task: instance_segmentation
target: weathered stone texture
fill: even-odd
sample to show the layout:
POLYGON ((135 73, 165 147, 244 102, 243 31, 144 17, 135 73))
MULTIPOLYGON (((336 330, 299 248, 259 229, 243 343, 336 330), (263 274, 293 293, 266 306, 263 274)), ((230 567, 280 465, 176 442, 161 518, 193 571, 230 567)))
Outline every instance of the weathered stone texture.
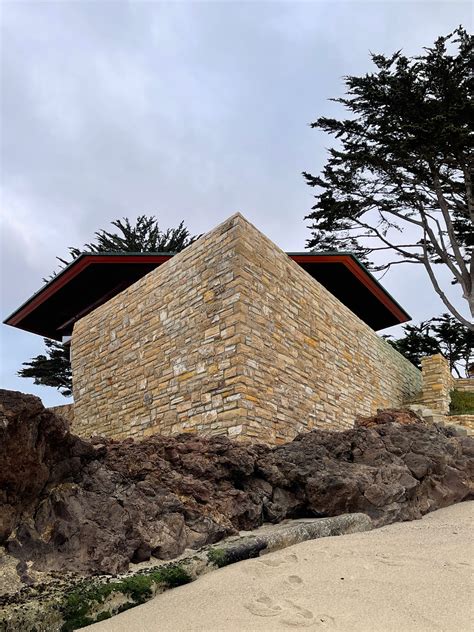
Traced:
POLYGON ((100 433, 118 438, 156 433, 170 434, 185 430, 211 434, 226 434, 276 443, 291 439, 300 431, 315 428, 350 428, 356 415, 373 414, 378 408, 397 407, 421 389, 421 373, 238 213, 182 252, 76 323, 72 341, 75 411, 74 430, 84 436, 100 433))
POLYGON ((474 378, 459 378, 453 380, 453 388, 460 391, 469 392, 474 392, 474 378))
POLYGON ((261 419, 265 420, 271 441, 277 443, 291 439, 295 433, 317 427, 339 429, 351 427, 356 416, 375 413, 377 409, 398 406, 408 397, 422 388, 420 372, 321 285, 312 278, 268 239, 251 226, 245 225, 238 254, 243 258, 241 303, 243 314, 241 330, 245 334, 242 350, 246 388, 241 404, 248 410, 246 435, 261 439, 261 419))
POLYGON ((65 404, 48 408, 48 410, 52 412, 65 418, 71 425, 74 421, 74 404, 65 404))
POLYGON ((445 415, 449 413, 450 397, 450 392, 453 387, 453 380, 447 360, 440 354, 436 354, 428 357, 422 358, 421 362, 422 366, 422 376, 423 380, 422 401, 424 405, 437 412, 445 415))
POLYGON ((231 427, 237 424, 238 414, 228 414, 237 407, 239 377, 236 373, 238 305, 238 296, 235 262, 236 233, 233 222, 227 222, 115 297, 75 325, 72 344, 76 430, 84 435, 99 433, 119 438, 131 435, 150 434, 158 430, 166 434, 190 430, 232 432, 231 427))
POLYGON ((451 415, 446 418, 446 423, 452 425, 458 425, 464 428, 468 431, 468 434, 474 434, 474 414, 463 414, 461 415, 451 415))
POLYGON ((470 378, 455 378, 451 373, 447 359, 441 354, 437 354, 429 357, 422 358, 422 390, 416 398, 416 401, 431 409, 434 412, 445 415, 449 414, 452 390, 457 390, 465 392, 474 392, 474 379, 470 378))
POLYGON ((95 574, 125 572, 130 562, 141 562, 151 558, 170 559, 243 530, 296 517, 318 517, 354 513, 368 514, 375 526, 419 518, 425 513, 474 497, 474 440, 446 428, 421 423, 416 416, 399 410, 381 411, 362 425, 343 432, 314 431, 302 433, 294 441, 278 446, 233 441, 225 436, 204 437, 183 433, 174 437, 157 434, 139 441, 96 438, 87 442, 70 433, 65 419, 44 409, 38 397, 0 390, 0 545, 19 560, 17 568, 23 582, 31 582, 30 570, 54 570, 95 574))

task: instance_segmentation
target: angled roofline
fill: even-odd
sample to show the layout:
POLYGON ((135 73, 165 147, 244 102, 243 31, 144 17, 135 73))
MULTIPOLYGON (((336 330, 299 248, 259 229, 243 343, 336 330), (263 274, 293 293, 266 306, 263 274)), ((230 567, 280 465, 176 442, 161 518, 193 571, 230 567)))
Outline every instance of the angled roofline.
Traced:
MULTIPOLYGON (((101 252, 95 253, 83 252, 71 262, 8 316, 3 322, 5 324, 15 326, 20 312, 24 312, 22 316, 26 316, 36 307, 62 287, 72 278, 76 276, 89 265, 108 258, 113 259, 126 258, 126 262, 133 262, 134 258, 155 263, 158 256, 163 258, 162 264, 177 253, 166 252, 148 253, 133 253, 124 251, 122 252, 101 252)), ((113 261, 105 262, 106 263, 113 263, 113 261)))
MULTIPOLYGON (((146 262, 163 264, 174 256, 177 252, 124 252, 83 252, 57 274, 8 316, 3 323, 15 327, 37 307, 49 298, 90 265, 99 262, 103 264, 124 263, 135 263, 146 262)), ((401 324, 412 318, 387 291, 353 253, 344 251, 312 252, 303 252, 289 252, 285 253, 296 263, 316 263, 335 262, 343 264, 392 314, 401 324)))
MULTIPOLYGON (((325 256, 333 258, 340 256, 349 257, 352 262, 363 272, 364 276, 368 277, 376 287, 378 291, 376 294, 380 297, 384 296, 398 308, 405 318, 402 322, 413 319, 412 317, 384 287, 361 261, 350 251, 314 251, 310 252, 286 252, 296 262, 298 257, 303 257, 309 261, 308 257, 317 256, 319 261, 321 261, 321 257, 325 256)), ((349 265, 351 271, 364 283, 363 279, 356 270, 353 265, 349 265)), ((382 301, 388 309, 389 305, 382 301)))

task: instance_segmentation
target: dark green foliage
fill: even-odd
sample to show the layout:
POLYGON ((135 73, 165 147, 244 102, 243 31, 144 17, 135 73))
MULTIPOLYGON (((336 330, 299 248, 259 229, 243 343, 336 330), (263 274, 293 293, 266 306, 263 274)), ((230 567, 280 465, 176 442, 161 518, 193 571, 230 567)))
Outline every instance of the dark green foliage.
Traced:
POLYGON ((474 393, 465 391, 461 391, 455 389, 450 392, 451 399, 450 406, 450 414, 456 415, 457 414, 474 414, 474 393))
POLYGON ((177 564, 157 569, 151 572, 126 577, 120 581, 92 585, 86 582, 67 595, 61 607, 61 611, 65 622, 62 628, 62 632, 69 632, 110 617, 145 602, 152 597, 154 586, 160 586, 167 589, 172 588, 191 582, 192 578, 181 565, 177 564), (97 605, 104 603, 109 596, 114 593, 125 595, 131 600, 118 607, 114 612, 104 611, 96 616, 92 614, 97 605))
POLYGON ((68 594, 64 602, 61 607, 61 611, 65 622, 62 628, 62 632, 68 632, 90 625, 96 621, 96 618, 91 616, 91 608, 96 605, 103 603, 108 596, 117 589, 113 583, 101 584, 91 587, 85 582, 74 591, 68 594))
POLYGON ((111 613, 107 611, 101 613, 96 617, 95 621, 96 623, 111 618, 111 613))
MULTIPOLYGON (((194 242, 199 236, 191 236, 183 221, 181 221, 177 228, 169 228, 163 231, 159 227, 157 217, 142 215, 137 218, 136 222, 133 226, 127 217, 110 222, 119 232, 110 232, 102 229, 95 233, 95 241, 84 244, 83 248, 70 247, 69 252, 73 260, 84 252, 94 253, 99 252, 179 252, 194 242)), ((58 258, 60 262, 66 265, 71 262, 58 258)))
POLYGON ((439 350, 448 360, 452 371, 456 373, 459 377, 468 375, 468 368, 472 361, 474 352, 474 331, 464 326, 451 317, 447 314, 443 314, 442 316, 432 319, 432 331, 439 344, 439 350))
POLYGON ((438 342, 430 335, 430 321, 423 321, 418 325, 407 325, 403 327, 404 333, 404 337, 392 341, 388 336, 385 336, 390 344, 414 365, 421 369, 421 361, 422 357, 433 355, 439 352, 438 342))
POLYGON ((61 632, 71 632, 78 629, 91 625, 97 621, 87 617, 79 616, 69 620, 64 623, 61 628, 61 632))
POLYGON ((218 548, 214 548, 209 550, 207 554, 208 560, 212 563, 219 568, 223 567, 229 564, 229 562, 227 559, 226 550, 218 548))
POLYGON ((132 602, 126 602, 117 608, 116 614, 119 614, 128 610, 138 605, 132 602))
POLYGON ((153 580, 151 576, 141 575, 136 575, 125 579, 114 586, 116 591, 122 592, 131 598, 136 603, 141 603, 152 597, 152 592, 153 580))
POLYGON ((151 577, 155 583, 163 583, 166 587, 171 588, 177 587, 191 582, 192 578, 182 566, 178 565, 174 565, 172 566, 164 567, 150 574, 151 577))
POLYGON ((28 362, 23 363, 23 368, 18 371, 19 377, 33 378, 36 385, 41 385, 50 386, 58 389, 64 396, 69 397, 72 393, 72 374, 69 354, 70 356, 69 346, 56 341, 45 338, 44 341, 46 348, 46 355, 41 354, 33 358, 28 362))
MULTIPOLYGON (((95 233, 96 240, 86 244, 81 248, 70 247, 69 252, 73 260, 84 252, 92 253, 97 252, 178 252, 193 243, 200 236, 191 236, 183 221, 175 228, 170 228, 163 231, 159 228, 157 217, 143 215, 138 217, 136 222, 133 226, 127 218, 119 219, 110 223, 119 230, 112 232, 101 230, 95 233)), ((66 398, 72 394, 72 375, 69 354, 69 348, 56 341, 44 339, 47 355, 40 354, 22 365, 26 367, 18 372, 19 377, 33 378, 35 384, 56 387, 66 398)), ((65 265, 72 262, 58 258, 61 263, 65 265)), ((50 280, 57 274, 53 274, 50 280)))
POLYGON ((455 283, 459 284, 474 317, 472 248, 474 244, 474 196, 472 183, 474 102, 473 53, 473 38, 460 26, 452 33, 439 39, 420 56, 408 58, 399 51, 391 56, 372 54, 375 71, 366 75, 345 77, 346 97, 332 100, 343 105, 350 112, 347 119, 319 118, 311 126, 333 136, 336 142, 320 175, 303 174, 308 184, 316 189, 316 202, 307 218, 312 220, 308 248, 351 250, 376 270, 388 270, 391 266, 408 262, 424 265, 434 288, 450 312, 467 327, 473 326, 454 306, 440 285, 434 271, 437 263, 449 268, 455 283), (394 257, 388 261, 382 256, 387 251, 394 257))
POLYGON ((461 324, 447 313, 441 316, 422 322, 418 325, 407 325, 403 327, 405 335, 401 339, 391 340, 387 335, 388 342, 417 367, 421 369, 421 361, 422 357, 440 353, 445 356, 449 363, 451 371, 460 376, 467 375, 468 367, 472 361, 474 346, 474 332, 461 324))
MULTIPOLYGON (((67 622, 82 618, 85 616, 88 610, 88 604, 80 593, 76 592, 71 592, 67 597, 61 609, 63 616, 67 622)), ((64 628, 67 629, 73 629, 71 628, 64 628)))
POLYGON ((89 602, 79 592, 73 592, 68 595, 61 609, 64 620, 64 623, 61 628, 62 632, 70 632, 94 623, 94 619, 87 616, 89 609, 89 602))

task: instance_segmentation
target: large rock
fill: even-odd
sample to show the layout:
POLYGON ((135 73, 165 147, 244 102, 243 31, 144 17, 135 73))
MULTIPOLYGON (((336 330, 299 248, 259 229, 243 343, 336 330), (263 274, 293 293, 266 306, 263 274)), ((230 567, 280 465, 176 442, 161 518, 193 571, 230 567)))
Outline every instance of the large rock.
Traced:
POLYGON ((383 413, 370 422, 345 432, 314 431, 298 436, 293 442, 275 448, 234 442, 224 437, 206 438, 188 434, 171 437, 156 435, 141 441, 98 439, 88 443, 70 434, 66 421, 45 410, 38 398, 1 390, 0 429, 0 543, 22 562, 33 560, 36 569, 70 570, 86 573, 114 573, 126 570, 130 561, 143 561, 152 556, 169 560, 188 548, 196 548, 243 530, 253 529, 265 521, 277 522, 290 517, 319 517, 360 512, 368 514, 376 525, 418 518, 427 512, 473 497, 472 481, 474 441, 439 428, 421 424, 417 418, 409 416, 412 423, 399 424, 383 413))
POLYGON ((40 399, 34 396, 0 389, 0 544, 19 523, 21 516, 29 509, 34 513, 46 485, 50 487, 68 480, 72 482, 80 479, 84 463, 96 455, 90 444, 69 433, 67 422, 44 408, 40 399))

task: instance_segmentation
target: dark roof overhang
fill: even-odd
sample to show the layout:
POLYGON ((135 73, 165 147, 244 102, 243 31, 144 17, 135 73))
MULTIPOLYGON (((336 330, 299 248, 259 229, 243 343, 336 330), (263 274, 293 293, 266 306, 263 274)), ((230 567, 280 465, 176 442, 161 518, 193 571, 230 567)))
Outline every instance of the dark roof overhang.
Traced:
POLYGON ((353 254, 344 252, 328 252, 324 253, 286 253, 301 267, 328 290, 363 321, 376 331, 410 321, 411 317, 387 291, 360 261, 353 254))
MULTIPOLYGON (((157 267, 164 264, 174 255, 170 253, 83 253, 45 285, 7 318, 5 324, 49 338, 59 340, 72 334, 74 323, 157 267)), ((373 329, 377 330, 408 321, 410 317, 359 261, 351 253, 287 253, 290 257, 373 329)))

